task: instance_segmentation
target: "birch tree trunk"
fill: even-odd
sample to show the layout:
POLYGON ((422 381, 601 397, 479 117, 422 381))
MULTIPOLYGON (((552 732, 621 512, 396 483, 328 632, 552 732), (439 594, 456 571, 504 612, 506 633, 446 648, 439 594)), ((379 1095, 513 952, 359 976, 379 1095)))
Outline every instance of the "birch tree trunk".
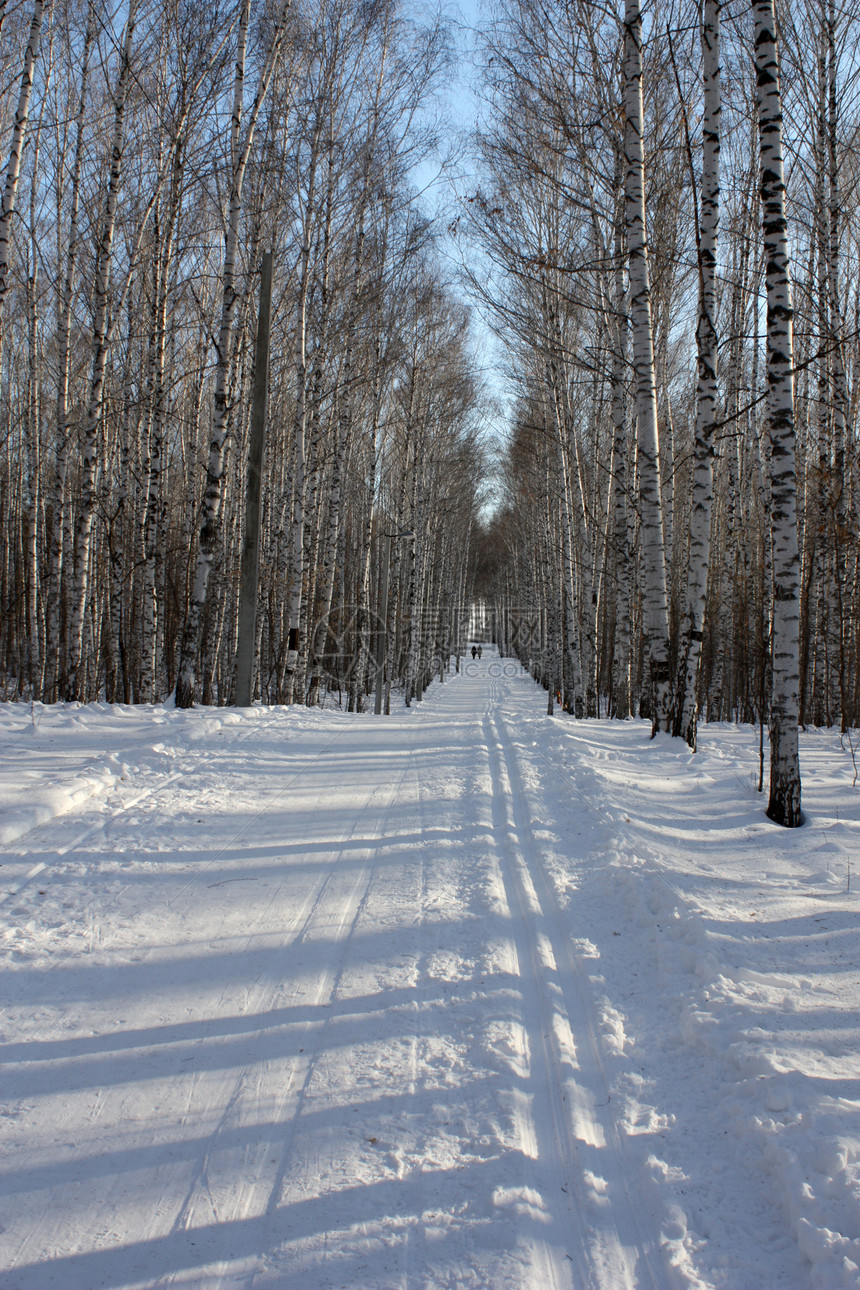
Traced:
POLYGON ((625 40, 624 65, 626 190, 626 212, 633 364, 636 383, 643 575, 643 617, 647 643, 650 677, 650 707, 653 732, 670 729, 669 621, 662 517, 657 406, 648 249, 645 213, 642 71, 642 20, 639 0, 625 0, 625 40))
POLYGON ((305 534, 305 518, 307 482, 306 435, 308 423, 308 312, 311 287, 311 256, 316 206, 316 175, 319 162, 323 120, 323 112, 319 109, 313 138, 306 202, 303 213, 297 328, 296 332, 294 445, 293 496, 291 525, 292 545, 289 604, 287 655, 285 674, 285 703, 300 702, 304 697, 296 683, 300 676, 301 625, 306 567, 305 534))
POLYGON ((40 333, 38 314, 38 273, 39 257, 37 208, 39 165, 43 119, 43 114, 37 124, 33 144, 34 157, 30 192, 29 215, 30 246, 27 291, 28 337, 28 384, 25 440, 27 463, 24 503, 26 522, 26 628, 27 670, 31 696, 36 700, 42 698, 42 654, 39 637, 40 570, 39 565, 39 526, 41 458, 41 373, 39 361, 40 333))
POLYGON ((211 573, 220 534, 225 448, 229 427, 229 384, 234 342, 234 317, 239 297, 235 283, 239 228, 244 180, 257 122, 279 59, 291 0, 284 0, 275 24, 268 56, 261 71, 257 91, 249 113, 244 139, 241 135, 246 52, 251 0, 242 0, 238 36, 231 124, 231 179, 222 277, 221 314, 216 353, 216 365, 209 453, 195 576, 182 639, 175 695, 176 707, 192 707, 196 695, 198 662, 202 629, 211 573))
POLYGON ((565 652, 572 681, 570 694, 565 695, 572 711, 579 715, 584 715, 584 696, 581 681, 581 661, 576 628, 576 587, 570 475, 566 447, 569 437, 560 370, 562 348, 555 310, 551 302, 550 287, 545 284, 543 294, 543 306, 549 325, 550 335, 545 376, 549 398, 552 405, 552 428, 547 424, 547 435, 553 442, 557 477, 562 489, 561 528, 564 596, 567 610, 562 619, 565 652))
MULTIPOLYGON (((313 625, 308 642, 309 687, 306 701, 308 706, 315 706, 318 701, 322 675, 322 657, 325 650, 334 589, 336 552, 340 530, 343 472, 346 457, 352 436, 354 394, 352 386, 355 339, 360 309, 360 294, 363 271, 363 252, 365 233, 365 215, 370 189, 370 168, 368 163, 361 196, 355 218, 356 231, 352 261, 348 313, 344 334, 342 367, 339 380, 337 414, 334 420, 333 450, 324 537, 322 541, 322 566, 318 621, 313 625)), ((375 135, 367 151, 370 158, 375 135)))
POLYGON ((687 592, 679 697, 674 720, 674 734, 683 736, 693 751, 696 747, 698 706, 697 679, 702 646, 705 604, 710 559, 710 541, 713 493, 714 428, 717 394, 716 266, 720 188, 719 172, 721 93, 720 80, 720 0, 705 0, 701 33, 704 75, 703 155, 700 228, 698 237, 699 311, 697 330, 698 377, 687 592))
MULTIPOLYGON (((65 563, 69 558, 65 535, 66 521, 66 482, 69 452, 69 400, 71 349, 72 303, 77 271, 79 240, 78 230, 90 55, 94 40, 94 4, 90 1, 81 60, 81 77, 76 119, 75 153, 72 167, 68 238, 64 271, 58 306, 57 337, 56 457, 52 482, 53 501, 49 542, 49 565, 46 616, 45 672, 47 697, 54 702, 65 687, 65 660, 61 657, 60 628, 60 588, 65 563)), ((58 196, 58 223, 62 208, 62 187, 58 196)))
POLYGON ((615 616, 611 708, 613 716, 623 719, 631 716, 631 648, 629 551, 627 539, 628 521, 628 447, 627 402, 625 373, 628 353, 628 329, 624 272, 623 219, 623 167, 619 147, 616 151, 614 183, 616 199, 613 235, 613 254, 614 264, 611 288, 611 316, 607 324, 612 345, 611 372, 611 400, 613 432, 611 505, 613 510, 615 571, 615 616))
POLYGON ((760 147, 760 178, 767 293, 767 333, 768 421, 771 452, 771 522, 773 533, 773 600, 770 794, 767 815, 778 824, 793 828, 803 823, 798 746, 799 672, 798 646, 799 618, 799 568, 796 511, 793 320, 789 270, 782 135, 782 112, 774 0, 754 0, 756 92, 760 147))
POLYGON ((177 146, 174 158, 173 179, 168 205, 167 218, 154 266, 152 325, 152 355, 149 396, 151 425, 148 458, 145 463, 146 495, 143 524, 143 615, 141 647, 140 691, 142 702, 158 701, 156 674, 158 619, 157 575, 159 523, 161 513, 164 465, 164 446, 167 416, 167 392, 165 382, 165 359, 167 328, 167 303, 177 224, 182 194, 182 150, 177 146))
POLYGON ((837 144, 838 101, 837 96, 836 8, 834 0, 827 0, 828 121, 827 125, 829 234, 828 279, 830 314, 829 340, 832 347, 832 423, 833 445, 831 516, 833 535, 832 552, 835 574, 838 645, 838 680, 842 731, 848 729, 847 629, 845 602, 846 572, 843 558, 848 536, 846 530, 845 452, 849 401, 845 370, 841 296, 839 279, 840 263, 840 195, 837 144))
POLYGON ((35 0, 28 44, 26 48, 19 95, 13 128, 9 157, 0 213, 0 358, 3 350, 3 322, 5 299, 7 293, 11 254, 10 249, 12 220, 14 212, 25 137, 29 118, 29 108, 35 63, 39 52, 44 6, 44 0, 35 0))
POLYGON ((82 659, 93 521, 96 503, 97 441, 102 415, 108 346, 108 321, 113 242, 124 155, 126 115, 136 17, 136 0, 130 0, 115 99, 110 173, 103 222, 97 252, 94 288, 94 315, 92 345, 92 370, 82 447, 81 498, 77 524, 73 594, 70 618, 67 697, 75 700, 83 696, 82 659))
MULTIPOLYGON (((415 473, 412 485, 411 513, 414 531, 410 544, 410 559, 406 614, 408 627, 407 657, 405 675, 405 706, 409 708, 417 689, 417 674, 420 625, 420 608, 422 601, 423 555, 424 493, 421 485, 424 468, 424 428, 422 423, 418 429, 414 462, 415 473)), ((415 379, 414 371, 411 380, 415 379)))

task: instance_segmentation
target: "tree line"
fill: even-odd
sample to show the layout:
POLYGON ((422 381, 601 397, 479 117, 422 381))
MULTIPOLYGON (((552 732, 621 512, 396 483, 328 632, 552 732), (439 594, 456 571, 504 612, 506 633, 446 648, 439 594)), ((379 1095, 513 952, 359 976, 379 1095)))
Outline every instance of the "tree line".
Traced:
POLYGON ((581 1, 501 0, 484 46, 485 114, 479 141, 482 183, 467 202, 463 233, 477 239, 492 268, 483 281, 473 280, 506 343, 516 400, 514 431, 502 464, 505 495, 484 550, 480 592, 495 609, 502 645, 528 658, 554 701, 581 716, 642 714, 695 747, 698 718, 768 723, 771 748, 770 815, 784 824, 801 823, 797 723, 856 724, 860 710, 860 480, 856 420, 858 389, 858 15, 828 0, 677 1, 644 9, 634 0, 617 9, 581 1))
POLYGON ((152 702, 174 693, 179 705, 232 701, 259 268, 265 250, 274 260, 269 409, 264 476, 255 694, 266 702, 317 702, 333 691, 352 710, 365 703, 385 634, 386 682, 417 698, 437 666, 462 644, 463 620, 481 492, 481 392, 472 368, 468 313, 445 277, 416 183, 421 165, 439 154, 438 100, 451 48, 443 25, 410 19, 396 0, 204 0, 131 0, 114 8, 105 0, 0 1, 0 139, 6 144, 0 228, 0 672, 7 697, 152 702), (383 625, 378 612, 384 558, 390 608, 383 625))
POLYGON ((365 705, 380 667, 409 704, 463 647, 468 604, 477 596, 492 610, 502 648, 520 653, 556 703, 580 717, 642 715, 694 746, 700 718, 767 722, 771 747, 770 815, 786 824, 801 822, 797 725, 857 722, 860 703, 860 544, 858 540, 858 15, 820 0, 677 0, 643 10, 638 0, 500 0, 481 35, 484 108, 475 146, 481 185, 463 195, 449 233, 463 241, 466 284, 503 340, 515 417, 499 461, 500 503, 487 519, 484 396, 471 349, 468 311, 442 266, 438 226, 423 209, 417 176, 440 149, 439 104, 453 56, 444 24, 407 13, 398 0, 130 0, 114 10, 103 0, 0 1, 0 527, 0 658, 6 697, 230 703, 233 699, 260 260, 272 251, 274 280, 254 694, 265 702, 316 703, 332 692, 353 711, 365 705))

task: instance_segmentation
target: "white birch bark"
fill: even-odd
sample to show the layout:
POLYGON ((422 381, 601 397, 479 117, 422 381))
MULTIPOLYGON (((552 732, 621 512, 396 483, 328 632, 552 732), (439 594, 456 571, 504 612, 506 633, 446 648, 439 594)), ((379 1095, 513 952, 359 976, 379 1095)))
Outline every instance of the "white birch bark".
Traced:
POLYGON ((295 697, 294 690, 300 643, 300 623, 304 574, 304 523, 305 467, 306 389, 305 365, 301 362, 296 373, 297 397, 293 437, 293 481, 291 528, 291 548, 292 552, 290 582, 287 649, 284 683, 284 703, 291 704, 295 697))
POLYGON ((309 645, 311 661, 307 706, 315 706, 319 701, 323 670, 323 656, 326 646, 334 590, 336 558, 341 518, 341 502, 343 467, 350 428, 350 393, 349 386, 352 356, 352 335, 348 337, 343 369, 343 388, 339 395, 341 402, 336 424, 329 484, 322 559, 320 607, 319 622, 315 624, 309 645))
POLYGON ((27 129, 34 68, 39 52, 44 6, 44 0, 35 0, 28 43, 25 54, 18 100, 14 121, 2 201, 0 205, 0 354, 2 356, 4 307, 10 269, 12 220, 14 213, 25 137, 27 129))
MULTIPOLYGON (((546 381, 552 408, 552 429, 548 424, 545 431, 553 443, 556 462, 556 477, 562 484, 561 526, 563 573, 563 591, 567 611, 563 616, 564 648, 571 677, 571 694, 566 697, 574 714, 585 715, 580 651, 577 637, 576 586, 570 472, 566 440, 568 427, 561 386, 560 359, 560 341, 556 315, 549 296, 550 288, 545 288, 543 303, 551 335, 548 345, 549 354, 546 366, 546 381)), ((544 484, 549 488, 548 477, 544 484)))
MULTIPOLYGON (((822 20, 817 35, 817 114, 815 138, 814 241, 816 316, 818 338, 817 393, 815 416, 818 461, 814 484, 809 475, 812 453, 808 435, 805 540, 802 544, 808 559, 808 577, 801 571, 801 621, 799 651, 799 723, 805 726, 810 713, 815 725, 830 724, 830 680, 826 657, 833 608, 831 590, 834 584, 830 522, 833 487, 830 474, 831 425, 833 404, 829 285, 828 142, 827 23, 822 20), (812 633, 805 630, 805 609, 812 619, 812 633), (811 671, 811 683, 807 688, 806 679, 811 671)), ((810 264, 810 282, 814 275, 810 264)))
POLYGON ((293 470, 293 497, 291 527, 292 551, 290 583, 287 652, 285 675, 285 703, 300 702, 304 697, 296 683, 300 678, 301 625, 306 567, 305 531, 306 491, 307 484, 306 437, 308 421, 308 310, 311 281, 311 246, 316 205, 316 175, 319 162, 323 114, 320 108, 311 145, 311 154, 301 245, 295 372, 295 410, 293 436, 294 465, 293 470))
MULTIPOLYGON (((553 558, 560 544, 555 540, 554 523, 559 504, 553 506, 551 499, 543 518, 542 544, 543 588, 546 617, 546 639, 542 662, 543 670, 543 682, 547 691, 546 716, 554 715, 555 700, 560 684, 561 660, 560 584, 560 570, 558 558, 553 558)), ((545 460, 545 485, 548 497, 550 497, 550 459, 548 454, 545 460)), ((566 501, 562 500, 561 506, 566 508, 566 501)))
POLYGON ((697 328, 697 399, 685 619, 683 627, 681 685, 674 723, 674 734, 683 736, 692 750, 696 748, 698 704, 697 699, 697 678, 703 638, 705 603, 710 562, 710 540, 713 500, 714 429, 717 395, 716 264, 719 217, 720 185, 719 169, 721 97, 720 74, 720 20, 721 0, 705 0, 701 32, 704 84, 703 152, 700 223, 698 242, 699 288, 699 312, 697 328))
POLYGON ((94 315, 92 345, 92 367, 87 410, 82 438, 81 497, 76 529, 74 583, 70 616, 67 697, 74 700, 83 696, 82 660, 93 522, 96 507, 97 439, 102 416, 106 364, 109 345, 108 318, 113 245, 118 201, 123 168, 127 106, 136 20, 136 0, 131 0, 128 11, 115 98, 110 171, 105 209, 97 252, 94 287, 94 315))
POLYGON ((125 619, 126 581, 126 507, 129 491, 131 445, 130 440, 130 413, 129 400, 126 395, 119 428, 119 456, 116 486, 113 494, 114 508, 108 523, 109 575, 109 630, 105 676, 105 697, 108 702, 128 702, 131 698, 127 691, 127 669, 125 665, 123 632, 125 619))
POLYGON ((767 333, 768 421, 771 455, 771 522, 773 534, 773 596, 770 794, 767 815, 778 824, 793 828, 803 823, 798 746, 799 669, 798 664, 799 601, 799 568, 796 511, 793 326, 785 200, 782 134, 782 111, 774 0, 754 0, 756 92, 760 146, 760 175, 767 295, 767 333))
POLYGON ((827 126, 829 237, 828 274, 830 326, 829 339, 832 350, 832 380, 833 496, 832 500, 833 554, 835 569, 839 695, 842 731, 847 730, 849 723, 847 659, 849 647, 847 638, 849 630, 846 614, 846 572, 843 565, 843 552, 847 544, 846 517, 845 455, 849 400, 845 369, 840 274, 840 194, 837 143, 838 104, 837 87, 838 63, 836 47, 836 0, 827 0, 828 121, 827 126))
POLYGON ((204 493, 195 575, 183 636, 175 696, 176 707, 191 707, 195 699, 198 658, 203 620, 219 528, 225 448, 228 426, 228 387, 232 361, 234 315, 239 297, 235 284, 237 247, 246 154, 241 147, 241 132, 247 40, 251 0, 241 0, 231 119, 231 189, 228 207, 221 295, 221 314, 216 353, 215 382, 206 487, 204 493))
POLYGON ((643 570, 643 623, 647 641, 650 678, 650 706, 653 732, 670 729, 669 625, 660 482, 659 442, 648 249, 645 213, 642 72, 642 20, 639 0, 625 0, 625 39, 624 62, 626 186, 626 216, 633 364, 636 383, 637 429, 640 483, 641 535, 643 570))
MULTIPOLYGON (((363 180, 352 221, 355 227, 354 244, 352 248, 348 313, 344 333, 343 358, 338 391, 328 502, 326 510, 325 535, 319 537, 323 553, 318 623, 312 624, 308 637, 309 682, 306 701, 309 707, 317 702, 322 678, 322 655, 325 648, 334 590, 336 557, 341 525, 344 465, 352 443, 355 397, 353 390, 353 366, 356 334, 361 312, 361 294, 365 272, 366 213, 371 198, 373 167, 376 157, 387 50, 387 45, 379 60, 370 129, 362 146, 365 156, 363 180)), ((329 158, 328 190, 330 194, 332 182, 331 158, 329 158)), ((330 210, 326 220, 331 224, 330 210)))
MULTIPOLYGON (((58 309, 57 334, 58 367, 56 409, 56 443, 52 490, 53 503, 49 541, 49 566, 46 615, 45 669, 47 697, 54 702, 65 687, 65 660, 61 658, 60 625, 60 590, 64 567, 68 554, 65 532, 67 523, 66 504, 66 482, 69 452, 69 397, 71 350, 72 301, 77 274, 79 243, 78 231, 90 56, 94 40, 94 4, 90 2, 83 48, 81 55, 81 77, 76 119, 75 151, 72 165, 68 236, 64 271, 58 309)), ((62 206, 62 187, 58 199, 58 224, 62 206)))
POLYGON ((239 298, 235 283, 239 228, 244 180, 258 119, 280 57, 291 0, 284 0, 276 20, 268 55, 260 74, 256 95, 249 111, 243 140, 242 125, 246 50, 251 0, 241 0, 231 124, 231 180, 222 274, 221 313, 216 353, 216 366, 209 453, 194 581, 182 639, 175 695, 176 706, 191 707, 196 697, 198 659, 205 606, 220 533, 225 450, 229 427, 229 382, 234 346, 234 319, 239 298))
POLYGON ((28 336, 28 384, 26 426, 26 450, 27 462, 25 495, 27 588, 26 600, 27 671, 31 697, 38 700, 42 698, 42 652, 40 645, 39 601, 40 597, 39 544, 39 520, 41 481, 41 370, 39 361, 40 335, 38 312, 38 268, 39 260, 38 223, 39 161, 44 111, 44 105, 35 132, 33 146, 32 178, 30 187, 29 220, 30 241, 27 292, 28 336))
POLYGON ((374 350, 374 372, 371 395, 373 411, 367 433, 367 441, 362 446, 366 459, 363 475, 363 521, 358 530, 360 534, 357 556, 361 572, 358 579, 356 603, 356 622, 359 633, 357 663, 353 670, 351 684, 350 710, 362 711, 364 695, 368 692, 370 671, 372 660, 372 628, 370 616, 370 578, 374 508, 377 481, 379 424, 381 408, 381 385, 379 344, 378 337, 374 350))
MULTIPOLYGON (((422 603, 424 552, 424 493, 423 489, 424 453, 423 424, 418 429, 419 437, 415 446, 413 483, 410 509, 413 527, 413 536, 409 544, 410 565, 406 608, 408 636, 405 681, 405 706, 410 707, 417 690, 417 677, 420 628, 420 611, 422 603)), ((414 371, 410 379, 415 380, 414 371)))
POLYGON ((319 351, 314 358, 314 373, 311 385, 308 412, 310 433, 306 445, 304 514, 303 573, 300 602, 299 639, 305 643, 305 649, 298 654, 293 680, 293 697, 295 701, 306 702, 308 689, 309 640, 313 633, 310 617, 315 600, 318 553, 320 540, 320 525, 321 499, 320 495, 322 426, 320 412, 324 357, 319 351))
POLYGON ((615 186, 616 198, 613 250, 614 265, 611 289, 611 316, 608 321, 612 348, 611 371, 611 402, 613 430, 611 507, 614 538, 615 587, 615 619, 612 661, 612 715, 621 719, 629 717, 632 711, 631 668, 630 575, 628 537, 628 442, 626 372, 628 352, 628 330, 624 265, 623 226, 623 167, 620 149, 616 152, 615 186))
POLYGON ((177 149, 174 165, 174 174, 167 220, 155 265, 153 289, 152 336, 153 355, 150 376, 150 438, 146 471, 146 495, 143 526, 143 616, 141 646, 140 696, 143 702, 156 702, 156 650, 158 630, 157 561, 159 518, 161 513, 167 401, 165 382, 165 358, 167 323, 167 298, 178 211, 182 191, 181 154, 177 149))

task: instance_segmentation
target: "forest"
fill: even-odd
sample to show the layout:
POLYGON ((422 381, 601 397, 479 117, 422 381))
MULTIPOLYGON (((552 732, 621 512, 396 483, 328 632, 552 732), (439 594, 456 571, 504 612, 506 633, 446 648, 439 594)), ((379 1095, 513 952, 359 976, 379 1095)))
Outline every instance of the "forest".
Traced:
POLYGON ((0 0, 0 675, 6 700, 234 703, 262 257, 272 252, 273 289, 252 692, 264 704, 339 703, 351 711, 414 701, 461 656, 475 622, 545 686, 548 704, 580 718, 642 716, 695 747, 698 720, 757 722, 770 738, 770 817, 801 823, 798 725, 857 726, 860 698, 858 70, 859 14, 830 0, 608 4, 577 0, 499 0, 475 17, 467 50, 478 111, 474 128, 456 139, 447 104, 463 53, 462 18, 389 0, 124 0, 0 0), (496 333, 507 399, 493 395, 476 356, 480 326, 496 333), (443 170, 446 199, 423 192, 426 168, 443 170))

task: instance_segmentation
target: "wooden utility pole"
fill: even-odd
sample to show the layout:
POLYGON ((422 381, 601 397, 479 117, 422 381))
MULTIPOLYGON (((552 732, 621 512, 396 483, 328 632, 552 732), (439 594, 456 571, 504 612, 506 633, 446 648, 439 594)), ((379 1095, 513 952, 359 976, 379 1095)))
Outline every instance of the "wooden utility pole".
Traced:
POLYGON ((250 707, 253 699, 261 521, 261 488, 266 429, 269 363, 269 347, 272 283, 272 252, 265 252, 262 259, 260 293, 246 490, 245 527, 242 553, 236 664, 235 706, 250 707))

